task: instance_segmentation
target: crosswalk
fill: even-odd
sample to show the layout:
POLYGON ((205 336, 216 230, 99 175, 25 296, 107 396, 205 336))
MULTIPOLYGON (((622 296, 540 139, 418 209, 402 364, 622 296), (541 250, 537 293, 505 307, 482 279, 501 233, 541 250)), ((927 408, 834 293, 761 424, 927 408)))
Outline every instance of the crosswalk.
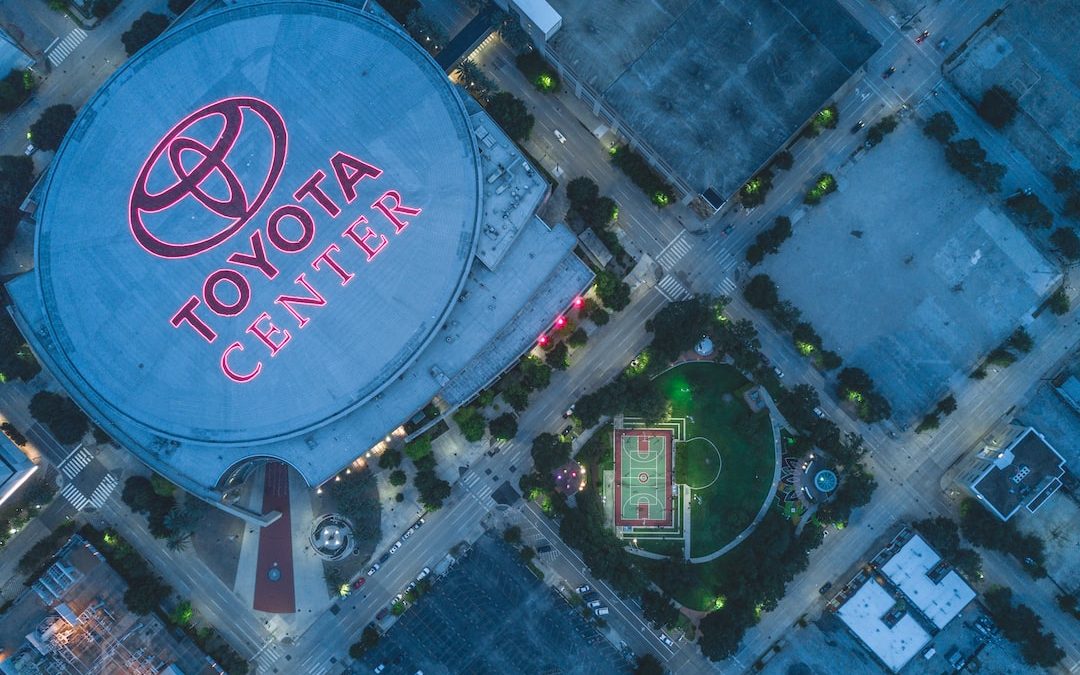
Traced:
POLYGON ((693 246, 685 237, 685 230, 683 230, 656 256, 656 260, 665 271, 669 270, 691 250, 693 246))
POLYGON ((729 251, 725 251, 717 260, 718 265, 721 271, 725 272, 737 266, 739 261, 736 258, 734 254, 729 251))
POLYGON ((668 300, 674 302, 689 298, 691 294, 674 276, 669 274, 664 276, 656 286, 657 290, 668 300))
POLYGON ((57 44, 47 50, 47 59, 52 67, 57 67, 76 49, 87 36, 86 32, 80 28, 75 28, 57 44))
POLYGON ((93 461, 94 456, 88 449, 80 445, 73 454, 63 462, 60 467, 61 472, 69 479, 74 479, 89 464, 93 461))
POLYGON ((730 297, 733 295, 736 289, 736 284, 729 277, 725 277, 716 287, 715 291, 717 295, 722 295, 730 297))
POLYGON ((91 501, 72 483, 68 483, 61 491, 61 495, 74 507, 76 511, 80 511, 91 501))
POLYGON ((461 480, 463 485, 482 506, 489 510, 494 509, 496 505, 495 500, 490 496, 494 491, 495 487, 488 483, 482 481, 483 476, 480 473, 470 472, 461 480))
POLYGON ((260 650, 256 658, 257 671, 261 673, 267 673, 272 672, 272 667, 283 655, 278 645, 274 642, 269 642, 260 650))
POLYGON ((99 485, 94 490, 89 499, 90 504, 96 508, 101 509, 118 484, 118 479, 111 474, 106 474, 99 485))

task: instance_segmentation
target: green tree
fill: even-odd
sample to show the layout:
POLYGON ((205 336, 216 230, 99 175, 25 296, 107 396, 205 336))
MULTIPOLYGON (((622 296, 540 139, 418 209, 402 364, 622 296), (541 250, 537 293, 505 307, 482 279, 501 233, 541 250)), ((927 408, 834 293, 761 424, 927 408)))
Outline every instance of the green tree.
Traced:
POLYGON ((1071 261, 1080 260, 1080 239, 1073 228, 1069 227, 1059 227, 1050 236, 1050 242, 1064 257, 1071 261))
POLYGON ((1058 316, 1062 316, 1068 312, 1070 308, 1070 301, 1067 293, 1063 287, 1059 287, 1049 298, 1049 306, 1052 313, 1058 316))
POLYGON ((957 409, 957 403, 955 397, 950 394, 944 398, 937 404, 936 409, 939 412, 947 416, 949 415, 957 409))
POLYGON ((398 449, 389 448, 383 452, 379 459, 378 466, 384 469, 392 469, 398 467, 402 461, 402 454, 398 449))
POLYGON ((545 360, 548 365, 557 370, 565 370, 569 365, 568 357, 569 353, 568 348, 564 342, 558 342, 546 353, 545 360))
POLYGON ((532 443, 531 453, 536 471, 542 475, 550 474, 555 469, 570 461, 571 445, 563 441, 556 435, 546 432, 537 436, 532 443))
POLYGON ((606 308, 616 312, 620 311, 628 305, 630 300, 630 286, 613 273, 602 269, 596 276, 596 289, 598 297, 606 308))
POLYGON ((414 484, 420 494, 420 500, 427 509, 436 510, 441 507, 443 502, 450 494, 451 489, 449 483, 438 478, 432 469, 418 471, 414 478, 414 484))
POLYGON ((794 160, 792 155, 789 151, 785 150, 776 154, 773 159, 772 164, 774 166, 780 170, 789 170, 793 166, 794 160))
POLYGON ((76 117, 76 110, 69 104, 59 104, 47 107, 30 127, 30 138, 33 144, 41 150, 52 151, 58 149, 65 135, 76 117))
POLYGON ((658 659, 651 653, 645 653, 638 657, 634 673, 634 675, 665 675, 666 670, 658 659))
POLYGON ((1034 340, 1025 328, 1022 326, 1016 329, 1009 337, 1006 344, 1011 348, 1023 353, 1029 353, 1033 348, 1034 344, 1034 340))
POLYGON ((579 327, 567 338, 567 342, 570 346, 575 348, 583 346, 588 343, 588 336, 583 328, 579 327))
POLYGON ((499 92, 491 97, 487 106, 487 111, 512 139, 518 141, 523 141, 528 138, 535 123, 534 117, 529 113, 525 104, 508 92, 499 92))
POLYGON ((499 440, 511 440, 516 436, 518 429, 517 417, 510 413, 505 413, 490 421, 489 425, 489 429, 493 437, 499 440))
POLYGON ((650 346, 652 357, 663 363, 672 361, 684 352, 694 347, 701 339, 708 329, 712 315, 712 311, 706 300, 700 297, 693 297, 689 299, 670 303, 660 310, 647 326, 653 332, 653 339, 650 346))
POLYGON ((879 144, 882 140, 898 126, 898 119, 896 115, 887 115, 869 128, 867 132, 867 142, 872 146, 879 144))
POLYGON ((12 241, 16 227, 22 216, 19 207, 29 192, 34 182, 34 167, 31 158, 26 156, 0 156, 0 251, 12 241))
POLYGON ((482 414, 474 407, 467 406, 461 408, 453 414, 453 418, 459 427, 465 439, 469 442, 476 442, 483 438, 486 425, 486 421, 482 414))
POLYGON ((514 383, 506 386, 501 392, 504 399, 515 411, 520 413, 527 408, 529 399, 529 391, 521 385, 514 383))
POLYGON ((91 0, 90 6, 89 8, 92 14, 99 19, 102 19, 106 17, 119 6, 121 0, 91 0))
POLYGON ((409 15, 413 12, 420 8, 419 0, 381 0, 379 4, 400 24, 404 25, 409 15))
POLYGON ((33 396, 30 403, 29 410, 34 419, 47 426, 58 441, 64 444, 72 444, 80 441, 89 430, 89 421, 75 403, 65 396, 46 391, 40 391, 33 396))
POLYGON ((1005 637, 1019 645, 1022 657, 1029 665, 1049 668, 1056 665, 1065 655, 1052 633, 1044 632, 1041 619, 1031 608, 1023 604, 1013 605, 1011 588, 996 587, 984 594, 984 600, 988 610, 1005 637))
MULTIPOLYGON (((426 434, 416 437, 407 443, 404 448, 404 454, 415 463, 417 461, 431 454, 432 450, 432 442, 430 437, 426 434)), ((397 467, 400 463, 400 452, 392 466, 397 467)), ((389 465, 392 460, 388 460, 389 465)))
POLYGON ((6 113, 12 111, 20 105, 29 97, 31 89, 28 85, 28 80, 22 71, 12 69, 0 81, 0 112, 6 113))
POLYGON ((168 27, 169 19, 164 15, 145 11, 139 18, 134 21, 129 30, 122 34, 121 40, 129 57, 138 51, 158 37, 168 27))
POLYGON ((175 626, 185 627, 190 624, 194 615, 194 611, 190 601, 184 600, 179 603, 169 615, 170 620, 175 626))
POLYGON ((646 590, 642 593, 641 604, 644 617, 652 623, 654 627, 669 627, 674 625, 681 615, 679 611, 668 596, 650 590, 646 590))
POLYGON ((1005 173, 1005 166, 987 160, 986 152, 976 140, 970 138, 956 141, 950 141, 945 148, 945 157, 948 164, 957 171, 988 192, 997 192, 1000 188, 1000 183, 1005 173))
POLYGON ((521 527, 515 525, 507 527, 503 534, 503 537, 505 541, 511 544, 521 543, 522 537, 521 527))
POLYGON ((149 576, 136 582, 129 581, 129 586, 123 596, 124 603, 128 610, 139 615, 146 615, 156 610, 171 593, 173 589, 156 576, 149 576))
POLYGON ((1053 223, 1053 213, 1041 202, 1037 196, 1020 193, 1007 198, 1005 202, 1006 207, 1015 215, 1020 223, 1026 226, 1042 229, 1051 227, 1053 223))
POLYGON ((397 487, 404 485, 407 481, 406 473, 400 469, 396 469, 390 473, 388 480, 391 485, 397 487))
POLYGON ((593 180, 587 177, 582 176, 574 179, 567 183, 566 190, 567 197, 569 201, 571 211, 579 212, 586 208, 593 202, 599 198, 599 187, 593 180))
POLYGON ((12 379, 28 381, 37 375, 41 370, 28 345, 9 314, 5 311, 0 313, 0 384, 12 379))
POLYGON ((928 413, 915 428, 915 433, 921 433, 925 431, 934 430, 940 428, 940 416, 936 413, 928 413))
POLYGON ((776 285, 768 275, 760 274, 753 277, 743 289, 743 295, 747 302, 753 307, 757 309, 766 310, 774 307, 778 304, 779 299, 776 285))
POLYGON ((712 612, 702 619, 700 623, 701 634, 698 641, 703 655, 713 661, 722 661, 735 653, 747 629, 756 623, 757 619, 752 605, 741 597, 737 596, 727 600, 723 608, 712 612))
POLYGON ((940 143, 945 144, 958 132, 958 128, 953 117, 949 112, 943 111, 939 111, 931 116, 927 121, 923 128, 924 134, 936 140, 940 143))
POLYGON ((194 0, 169 0, 168 5, 169 9, 173 14, 178 15, 187 10, 194 2, 194 0))
POLYGON ((529 392, 544 389, 550 384, 552 369, 547 365, 538 357, 534 355, 529 355, 522 360, 518 367, 521 383, 529 392))
POLYGON ((998 85, 994 85, 984 93, 977 107, 978 114, 993 127, 997 129, 1002 129, 1012 121, 1017 113, 1017 100, 1010 92, 998 85))

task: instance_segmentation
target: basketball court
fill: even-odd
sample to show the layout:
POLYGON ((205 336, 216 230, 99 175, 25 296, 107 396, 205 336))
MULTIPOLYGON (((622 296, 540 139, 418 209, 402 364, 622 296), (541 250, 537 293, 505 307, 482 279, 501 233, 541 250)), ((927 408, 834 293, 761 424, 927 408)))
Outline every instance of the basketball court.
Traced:
POLYGON ((673 434, 670 429, 614 429, 615 467, 614 495, 615 499, 615 525, 622 526, 652 527, 672 525, 672 456, 673 434))

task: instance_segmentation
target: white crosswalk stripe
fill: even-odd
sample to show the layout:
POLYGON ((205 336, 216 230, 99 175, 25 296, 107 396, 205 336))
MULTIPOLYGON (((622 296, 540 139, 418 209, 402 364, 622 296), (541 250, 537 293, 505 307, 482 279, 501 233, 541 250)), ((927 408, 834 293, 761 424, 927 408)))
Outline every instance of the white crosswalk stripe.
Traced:
POLYGON ((94 458, 93 454, 85 447, 81 447, 61 465, 61 472, 69 478, 74 479, 94 458))
POLYGON ((87 36, 86 32, 80 28, 75 28, 62 40, 48 51, 47 58, 52 67, 56 67, 60 65, 81 43, 87 36))
POLYGON ((685 239, 685 231, 681 231, 661 252, 656 258, 657 261, 664 270, 669 270, 683 257, 692 249, 692 244, 685 239))
POLYGON ((670 301, 677 301, 689 298, 691 294, 673 275, 667 275, 657 284, 656 288, 666 298, 670 301))
POLYGON ((118 480, 110 474, 106 474, 101 482, 95 489, 89 499, 90 503, 96 508, 101 509, 111 494, 118 484, 118 480))
POLYGON ((733 296, 736 289, 736 285, 729 277, 725 277, 716 287, 716 293, 720 295, 733 296))
POLYGON ((481 480, 484 475, 470 471, 461 481, 463 485, 479 503, 489 510, 494 508, 496 503, 491 496, 495 489, 495 486, 481 480))
POLYGON ((738 262, 733 253, 729 252, 725 252, 718 260, 718 264, 721 270, 725 272, 737 266, 738 262))
POLYGON ((277 644, 270 644, 261 650, 256 658, 257 670, 261 673, 270 673, 274 664, 282 657, 282 653, 277 644))
POLYGON ((479 480, 480 474, 474 472, 470 472, 462 479, 462 483, 466 488, 471 490, 472 486, 479 480))
POLYGON ((81 510, 89 503, 89 499, 85 497, 73 483, 69 483, 62 489, 61 494, 77 511, 81 510))

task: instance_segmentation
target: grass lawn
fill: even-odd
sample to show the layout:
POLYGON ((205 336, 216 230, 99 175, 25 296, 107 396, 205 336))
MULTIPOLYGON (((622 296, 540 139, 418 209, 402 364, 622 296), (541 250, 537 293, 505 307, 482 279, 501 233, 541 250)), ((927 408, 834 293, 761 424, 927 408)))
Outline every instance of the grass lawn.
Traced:
POLYGON ((671 416, 687 418, 687 438, 702 437, 709 439, 720 452, 722 464, 720 474, 716 477, 715 454, 710 444, 699 441, 676 446, 676 476, 684 476, 692 487, 713 483, 708 488, 692 490, 696 498, 691 507, 691 556, 707 555, 727 544, 751 523, 769 493, 774 469, 774 447, 771 427, 767 412, 753 414, 741 398, 740 391, 749 384, 736 369, 724 365, 702 362, 683 365, 662 375, 657 382, 672 403, 671 416))

